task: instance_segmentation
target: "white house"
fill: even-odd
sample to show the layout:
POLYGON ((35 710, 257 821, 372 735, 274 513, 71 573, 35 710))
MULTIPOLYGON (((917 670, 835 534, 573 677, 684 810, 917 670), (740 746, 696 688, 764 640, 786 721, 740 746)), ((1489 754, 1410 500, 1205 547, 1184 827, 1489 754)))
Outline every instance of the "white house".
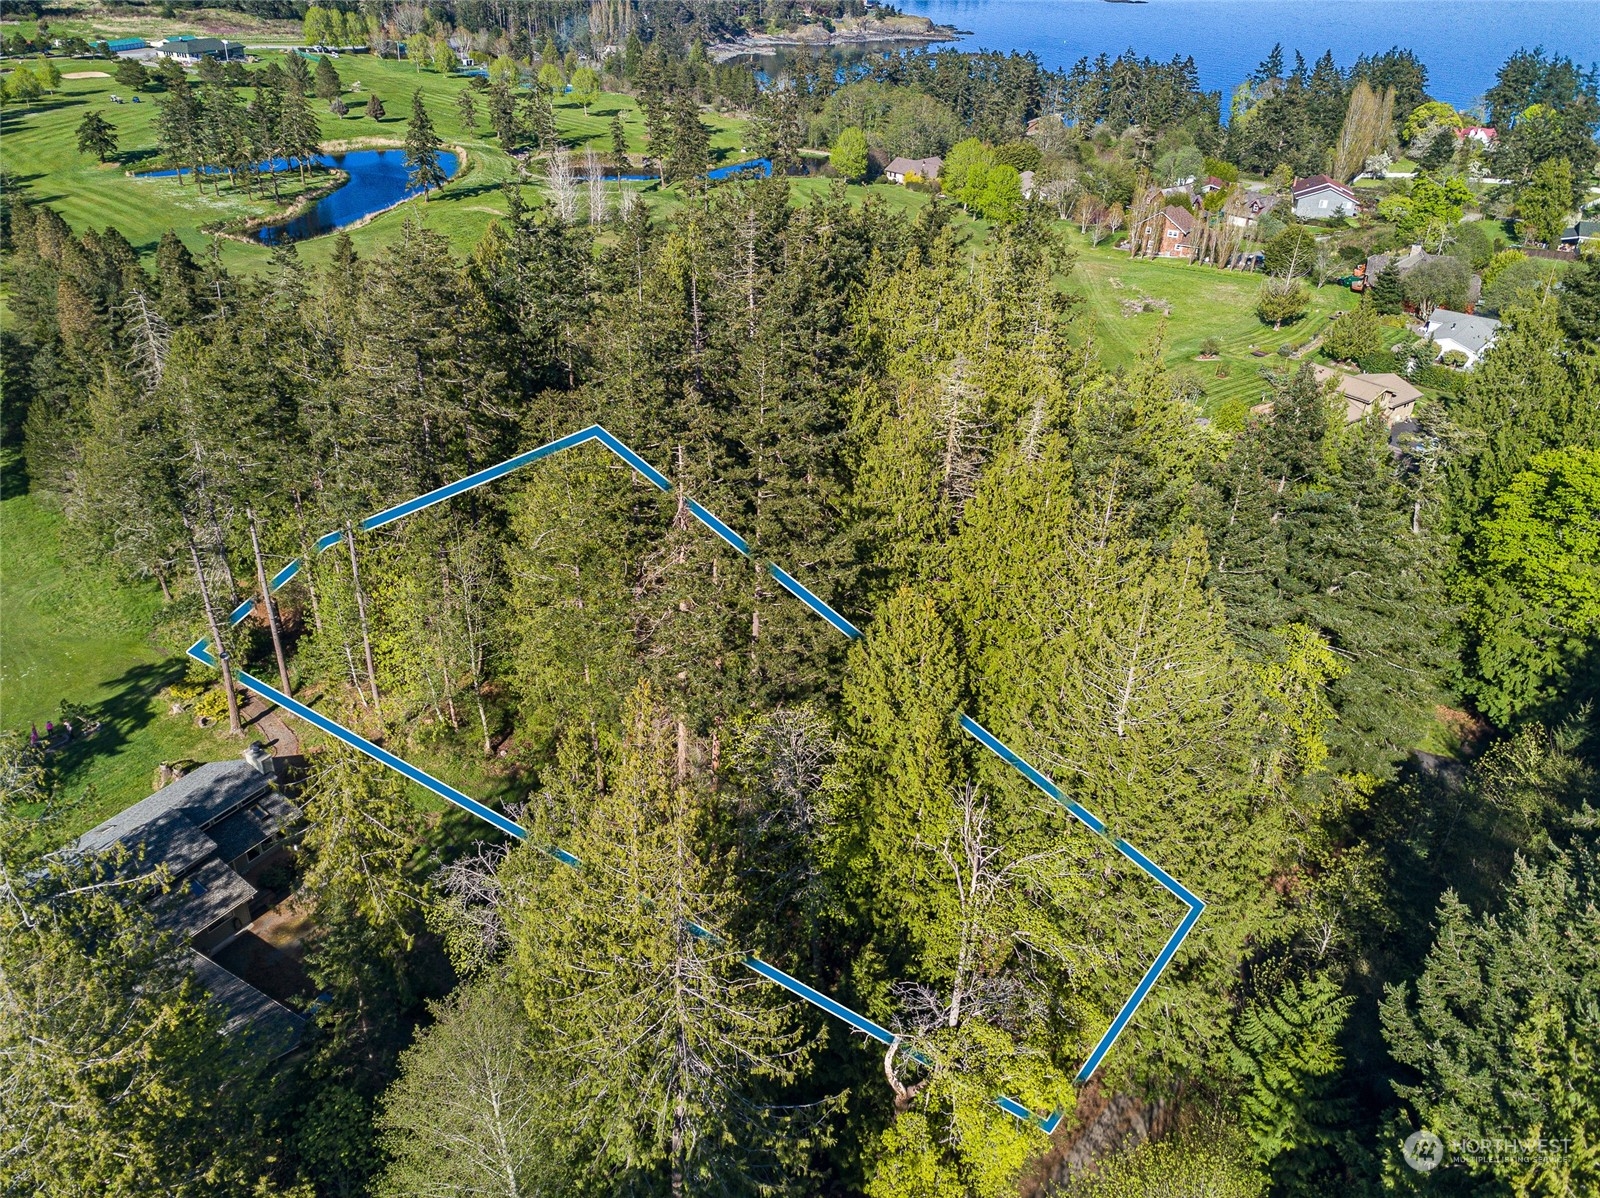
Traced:
POLYGON ((1497 319, 1441 309, 1435 309, 1423 332, 1439 346, 1440 353, 1456 350, 1466 355, 1468 368, 1474 366, 1494 340, 1501 323, 1497 319))
POLYGON ((888 163, 884 171, 884 177, 894 184, 904 184, 911 175, 923 181, 931 181, 937 178, 942 168, 942 158, 938 156, 931 156, 926 158, 912 159, 897 157, 888 163))
POLYGON ((1359 205, 1355 193, 1348 187, 1324 174, 1295 181, 1292 188, 1294 215, 1301 219, 1327 219, 1352 216, 1357 212, 1359 205))

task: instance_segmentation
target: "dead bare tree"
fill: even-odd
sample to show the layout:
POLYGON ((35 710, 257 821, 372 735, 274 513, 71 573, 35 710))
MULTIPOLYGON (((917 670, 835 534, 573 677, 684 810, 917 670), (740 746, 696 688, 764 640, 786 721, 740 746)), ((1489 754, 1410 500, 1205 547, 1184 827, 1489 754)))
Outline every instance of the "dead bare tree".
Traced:
POLYGON ((584 175, 587 186, 587 215, 590 225, 600 225, 605 222, 608 212, 608 199, 606 191, 601 157, 591 145, 585 148, 584 175))
POLYGON ((940 466, 942 494, 958 515, 975 493, 984 458, 984 431, 982 391, 970 377, 970 365, 963 356, 957 356, 940 384, 935 415, 943 447, 940 466))
POLYGON ((578 188, 570 152, 563 148, 551 150, 546 159, 545 179, 553 209, 562 222, 570 224, 577 218, 578 188))

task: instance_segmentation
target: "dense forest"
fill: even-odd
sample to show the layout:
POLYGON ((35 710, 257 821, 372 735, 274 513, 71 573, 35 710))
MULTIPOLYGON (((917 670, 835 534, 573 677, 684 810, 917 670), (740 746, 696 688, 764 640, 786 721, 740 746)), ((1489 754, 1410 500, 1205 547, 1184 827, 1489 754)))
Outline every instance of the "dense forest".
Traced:
MULTIPOLYGON (((1592 1194, 1600 1184, 1600 863, 1596 843, 1600 726, 1600 259, 1507 300, 1497 341, 1401 441, 1376 417, 1351 423, 1306 361, 1264 364, 1260 406, 1238 432, 1205 421, 1156 337, 1132 366, 1109 367, 1070 288, 1075 264, 1052 202, 1020 202, 982 234, 958 230, 945 200, 906 214, 835 190, 803 205, 777 177, 692 185, 671 215, 642 204, 581 223, 507 185, 508 214, 465 254, 418 220, 367 256, 342 234, 325 269, 280 246, 259 274, 235 273, 169 234, 146 262, 115 228, 74 230, 44 202, 4 207, 6 468, 64 513, 75 551, 161 588, 160 642, 218 636, 230 710, 237 664, 397 753, 496 778, 526 842, 423 808, 398 776, 331 741, 311 744, 298 888, 316 914, 305 965, 321 997, 300 1050, 270 1067, 228 1039, 172 934, 122 894, 127 862, 60 856, 55 784, 20 732, 6 732, 0 828, 0 1194, 1007 1196, 1032 1185, 1052 1139, 993 1103, 1000 1092, 1079 1127, 1077 1069, 1170 933, 1177 912, 1150 882, 960 731, 968 711, 1207 903, 1204 918, 1087 1091, 1162 1112, 1163 1136, 1052 1186, 1061 1195, 1592 1194), (591 444, 367 534, 364 516, 598 422, 681 488, 669 495, 591 444), (746 971, 752 952, 894 1031, 887 1050, 746 971), (1433 1175, 1406 1166, 1400 1145, 1415 1130, 1494 1144, 1433 1175), (227 612, 290 559, 309 563, 271 612, 227 630, 227 612), (758 566, 775 561, 865 633, 847 642, 758 566), (678 495, 704 503, 750 544, 746 558, 708 534, 678 495)), ((847 126, 883 148, 909 129, 935 154, 968 137, 1053 160, 1082 187, 1146 186, 1165 155, 1309 171, 1335 150, 1359 87, 1425 104, 1426 71, 1404 50, 1337 65, 1270 62, 1235 96, 1229 125, 1188 64, 1104 59, 1055 76, 1024 56, 896 54, 841 79, 801 74, 748 100, 775 162, 847 126), (1070 112, 1060 137, 1023 141, 1031 120, 1070 112)), ((1593 83, 1533 54, 1512 58, 1490 104, 1558 109, 1587 139, 1508 137, 1496 154, 1593 169, 1593 83)), ((670 115, 674 96, 718 94, 712 67, 682 49, 739 6, 686 3, 666 39, 642 29, 626 79, 670 115)), ((456 4, 456 20, 506 32, 504 3, 456 4)))

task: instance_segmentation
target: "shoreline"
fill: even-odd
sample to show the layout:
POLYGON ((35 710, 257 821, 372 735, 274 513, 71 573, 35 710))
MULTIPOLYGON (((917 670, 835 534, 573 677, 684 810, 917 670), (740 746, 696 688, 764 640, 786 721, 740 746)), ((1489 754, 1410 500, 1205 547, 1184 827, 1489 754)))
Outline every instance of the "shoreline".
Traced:
MULTIPOLYGON (((222 237, 235 242, 260 248, 273 248, 257 236, 262 229, 286 225, 305 213, 310 208, 348 183, 351 179, 348 173, 337 168, 328 168, 339 179, 300 196, 291 207, 283 212, 264 217, 235 218, 219 225, 199 229, 205 235, 222 237)), ((321 142, 318 153, 336 154, 358 149, 384 149, 403 148, 403 143, 381 137, 359 137, 321 142)), ((419 194, 404 197, 337 228, 286 244, 294 244, 360 228, 376 218, 424 196, 419 194)), ((447 148, 457 159, 457 171, 436 191, 440 194, 467 175, 474 164, 465 146, 455 143, 447 148)))
POLYGON ((719 63, 745 55, 763 55, 786 49, 828 49, 853 46, 890 46, 906 44, 924 45, 958 41, 963 34, 953 26, 939 25, 924 17, 899 17, 828 29, 819 24, 807 25, 782 33, 750 33, 729 41, 717 42, 706 48, 708 57, 719 63))

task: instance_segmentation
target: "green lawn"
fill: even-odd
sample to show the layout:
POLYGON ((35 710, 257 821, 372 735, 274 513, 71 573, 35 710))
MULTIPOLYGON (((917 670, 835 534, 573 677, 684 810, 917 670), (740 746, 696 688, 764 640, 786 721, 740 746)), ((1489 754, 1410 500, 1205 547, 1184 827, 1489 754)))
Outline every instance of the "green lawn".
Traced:
POLYGON ((26 730, 58 718, 63 699, 95 707, 105 724, 93 738, 69 745, 55 764, 69 808, 63 835, 74 835, 149 793, 155 768, 162 760, 227 758, 239 752, 240 744, 196 727, 188 715, 171 716, 156 692, 185 673, 182 659, 151 644, 150 630, 161 600, 154 586, 127 586, 102 567, 86 565, 66 541, 62 518, 31 495, 18 494, 0 501, 0 727, 26 730))
MULTIPOLYGON (((1302 345, 1320 334, 1333 312, 1354 307, 1357 297, 1338 284, 1310 288, 1312 304, 1306 317, 1278 331, 1260 321, 1252 310, 1262 276, 1170 261, 1132 258, 1104 243, 1098 249, 1082 243, 1069 288, 1082 296, 1093 321, 1101 359, 1113 365, 1132 362, 1166 321, 1166 360, 1170 367, 1192 374, 1204 387, 1208 415, 1234 414, 1258 402, 1264 386, 1259 369, 1279 363, 1274 351, 1282 344, 1302 345), (1170 302, 1170 317, 1154 311, 1125 316, 1122 304, 1145 297, 1170 302), (1216 361, 1197 361, 1203 342, 1211 336, 1221 341, 1221 353, 1216 361), (1255 357, 1252 350, 1267 350, 1269 356, 1255 357)), ((1081 242, 1074 228, 1071 239, 1081 242)))
MULTIPOLYGON (((60 92, 23 109, 10 105, 0 116, 5 171, 34 199, 52 204, 74 228, 116 226, 142 254, 152 254, 163 231, 173 228, 198 256, 210 242, 200 228, 236 216, 269 214, 271 205, 224 186, 222 196, 173 179, 137 180, 125 172, 157 166, 154 127, 159 93, 143 93, 141 104, 111 102, 113 94, 129 99, 129 90, 109 78, 64 79, 60 92), (121 152, 117 163, 102 164, 76 150, 76 126, 92 108, 116 128, 121 152)), ((506 211, 500 187, 519 175, 518 165, 500 149, 487 125, 487 104, 480 95, 476 127, 465 126, 456 103, 471 81, 368 55, 345 55, 334 63, 347 89, 348 117, 338 117, 316 102, 325 143, 402 144, 414 93, 420 91, 440 137, 467 152, 461 172, 441 193, 397 207, 350 231, 359 252, 368 253, 391 241, 403 222, 412 217, 446 234, 457 251, 472 247, 492 219, 506 211), (379 122, 364 115, 368 96, 381 96, 387 115, 379 122)), ((644 153, 643 116, 633 98, 606 92, 586 113, 578 103, 562 97, 556 104, 557 128, 569 145, 580 148, 591 142, 609 155, 611 117, 620 112, 632 155, 644 153)), ((744 157, 745 122, 737 117, 707 111, 713 161, 724 164, 744 157)), ((267 249, 223 239, 223 258, 231 269, 252 270, 267 261, 267 249)), ((310 264, 327 260, 333 239, 326 237, 299 243, 299 251, 310 264)), ((99 61, 56 60, 64 73, 101 70, 99 61)), ((528 188, 528 202, 537 205, 537 187, 528 188)))

